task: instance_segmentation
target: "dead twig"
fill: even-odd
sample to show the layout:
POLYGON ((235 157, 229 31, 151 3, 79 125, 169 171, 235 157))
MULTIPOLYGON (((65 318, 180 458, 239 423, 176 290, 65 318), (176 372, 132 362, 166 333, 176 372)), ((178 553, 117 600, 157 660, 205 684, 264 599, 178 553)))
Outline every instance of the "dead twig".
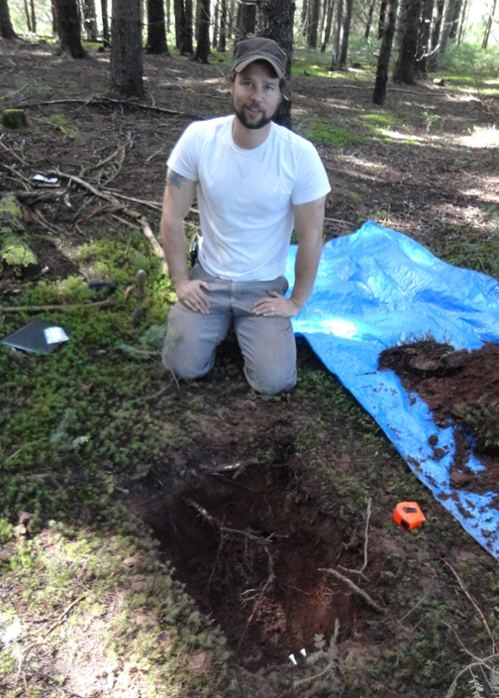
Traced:
POLYGON ((368 536, 369 524, 371 513, 371 505, 372 499, 370 496, 367 503, 366 520, 365 530, 364 553, 364 562, 362 567, 359 572, 362 573, 367 566, 368 562, 368 536))
POLYGON ((269 549, 265 546, 265 552, 267 553, 269 565, 269 573, 266 581, 262 588, 254 606, 251 614, 247 621, 244 629, 239 641, 237 649, 239 651, 247 631, 257 612, 269 588, 273 583, 276 578, 273 567, 273 560, 269 549))
POLYGON ((72 182, 89 191, 96 197, 106 200, 116 208, 120 208, 120 204, 113 198, 111 194, 100 190, 94 187, 94 186, 77 176, 61 172, 57 167, 56 169, 48 171, 48 174, 56 175, 56 176, 67 179, 70 183, 72 182))
POLYGON ((113 191, 112 196, 128 201, 135 203, 141 204, 155 210, 162 211, 162 205, 158 202, 139 199, 121 194, 117 192, 113 191))
POLYGON ((466 596, 477 612, 480 617, 489 636, 491 640, 495 655, 498 654, 498 647, 483 613, 477 603, 472 597, 464 586, 458 574, 453 567, 448 561, 441 557, 441 561, 452 571, 460 587, 466 596))
POLYGON ((330 574, 346 584, 353 591, 361 597, 372 609, 381 614, 385 614, 385 609, 378 604, 363 590, 359 587, 351 580, 335 570, 328 568, 319 568, 318 571, 324 572, 330 574))
POLYGON ((154 235, 145 216, 142 216, 139 220, 145 237, 150 241, 155 255, 162 260, 161 267, 162 265, 162 270, 166 273, 168 273, 168 265, 165 258, 164 252, 156 237, 154 235))

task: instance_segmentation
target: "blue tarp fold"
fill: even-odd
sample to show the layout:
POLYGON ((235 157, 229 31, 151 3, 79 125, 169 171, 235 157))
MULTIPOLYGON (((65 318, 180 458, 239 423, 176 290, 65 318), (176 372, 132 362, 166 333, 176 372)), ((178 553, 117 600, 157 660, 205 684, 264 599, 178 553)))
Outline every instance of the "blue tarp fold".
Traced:
MULTIPOLYGON (((376 420, 418 477, 476 540, 499 560, 499 511, 491 505, 497 491, 480 495, 452 488, 450 484, 450 470, 455 448, 452 428, 438 429, 426 404, 417 396, 408 396, 395 373, 391 371, 378 371, 378 356, 383 349, 404 342, 429 338, 450 344, 456 349, 477 349, 487 342, 499 343, 499 282, 481 273, 448 265, 415 241, 396 231, 384 228, 373 222, 367 222, 356 233, 333 240, 325 244, 316 282, 308 304, 293 321, 295 333, 303 335, 326 366, 376 420), (438 434, 438 446, 448 452, 440 461, 433 460, 434 452, 428 441, 432 434, 438 434)), ((291 247, 286 275, 292 287, 296 247, 291 247)), ((484 467, 472 454, 468 465, 475 471, 484 467)))

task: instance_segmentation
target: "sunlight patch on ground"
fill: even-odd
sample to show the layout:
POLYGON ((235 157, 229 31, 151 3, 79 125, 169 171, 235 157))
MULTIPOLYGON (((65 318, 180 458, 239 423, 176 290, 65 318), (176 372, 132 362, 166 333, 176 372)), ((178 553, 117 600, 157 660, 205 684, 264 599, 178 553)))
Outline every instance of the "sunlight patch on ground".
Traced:
POLYGON ((380 134, 388 138, 398 141, 406 141, 421 143, 425 143, 426 139, 420 136, 413 134, 402 133, 397 131, 393 131, 385 129, 379 129, 380 134))
POLYGON ((472 134, 457 139, 457 141, 464 146, 471 148, 478 148, 499 147, 499 131, 494 127, 490 128, 475 128, 472 134))

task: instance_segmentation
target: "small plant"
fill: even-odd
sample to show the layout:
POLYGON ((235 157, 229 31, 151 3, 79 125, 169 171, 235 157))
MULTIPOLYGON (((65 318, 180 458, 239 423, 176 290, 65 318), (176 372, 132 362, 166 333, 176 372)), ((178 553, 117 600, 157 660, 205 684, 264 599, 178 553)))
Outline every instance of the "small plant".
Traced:
POLYGON ((313 683, 314 689, 314 695, 321 695, 321 691, 328 691, 327 695, 333 695, 336 691, 340 692, 345 682, 346 665, 346 661, 339 656, 338 649, 339 621, 336 619, 334 632, 328 645, 323 636, 319 634, 314 636, 314 646, 317 649, 306 658, 306 671, 307 675, 303 678, 295 680, 292 685, 293 689, 303 685, 313 683))
POLYGON ((469 698, 483 698, 486 696, 489 698, 499 698, 499 655, 493 655, 484 659, 478 658, 473 662, 468 665, 457 674, 448 691, 445 698, 453 698, 458 684, 459 678, 468 672, 472 675, 469 681, 470 689, 469 698), (476 675, 477 671, 481 675, 476 675))

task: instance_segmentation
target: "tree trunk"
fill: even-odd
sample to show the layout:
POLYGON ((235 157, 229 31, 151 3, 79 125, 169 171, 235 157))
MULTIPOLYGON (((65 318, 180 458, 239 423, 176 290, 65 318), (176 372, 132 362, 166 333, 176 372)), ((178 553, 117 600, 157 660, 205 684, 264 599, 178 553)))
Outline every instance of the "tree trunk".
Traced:
POLYGON ((301 35, 306 36, 308 31, 309 11, 309 0, 302 0, 302 7, 300 23, 301 27, 301 35))
POLYGON ((28 6, 28 0, 24 0, 24 8, 26 19, 28 32, 31 33, 32 31, 32 27, 30 9, 28 6))
POLYGON ((445 0, 436 0, 436 14, 431 35, 431 52, 427 62, 428 70, 433 71, 437 69, 438 65, 438 55, 440 44, 440 40, 444 8, 445 0))
POLYGON ((165 20, 164 5, 163 0, 147 0, 147 11, 148 31, 146 47, 147 54, 168 54, 168 49, 166 39, 165 20))
POLYGON ((456 39, 458 32, 459 25, 459 21, 461 13, 463 6, 463 0, 455 0, 451 5, 450 3, 451 8, 449 12, 449 22, 450 26, 449 33, 449 38, 456 39))
MULTIPOLYGON (((293 48, 293 32, 295 5, 294 0, 260 0, 258 20, 258 35, 273 39, 285 52, 287 56, 286 72, 285 77, 289 81, 291 77, 291 64, 293 48)), ((290 93, 283 98, 274 120, 277 123, 291 129, 291 109, 292 103, 290 93)))
POLYGON ((18 38, 16 33, 14 30, 11 19, 10 12, 8 4, 8 0, 0 0, 0 36, 5 39, 14 39, 18 38))
POLYGON ((382 39, 384 34, 385 26, 387 19, 387 8, 388 0, 381 0, 380 10, 378 24, 378 39, 382 39))
POLYGON ((67 51, 73 58, 77 59, 86 58, 87 54, 83 48, 81 41, 81 28, 80 17, 77 4, 77 0, 56 0, 55 4, 57 11, 57 16, 58 34, 61 45, 61 51, 67 51))
POLYGON ((392 0, 387 3, 386 12, 386 20, 383 33, 377 67, 375 86, 373 94, 373 102, 378 105, 382 106, 385 102, 386 96, 388 77, 390 59, 393 42, 393 38, 395 33, 396 18, 398 6, 398 0, 392 0))
POLYGON ((239 8, 237 22, 238 35, 242 37, 246 37, 250 35, 255 35, 256 31, 257 9, 257 4, 251 0, 246 0, 239 5, 239 8))
POLYGON ((214 20, 213 24, 212 43, 213 46, 216 47, 218 43, 219 21, 220 4, 219 0, 215 0, 214 5, 214 20))
POLYGON ((324 34, 323 42, 321 46, 321 52, 324 53, 329 42, 331 33, 333 15, 334 11, 334 4, 335 0, 330 0, 328 7, 327 17, 325 29, 324 34))
POLYGON ((169 34, 171 29, 171 0, 166 0, 166 30, 167 34, 169 34))
POLYGON ((220 11, 220 28, 218 46, 218 51, 222 52, 226 52, 227 32, 227 0, 221 0, 220 11))
POLYGON ((339 68, 345 68, 347 60, 349 38, 350 32, 352 15, 353 7, 353 0, 346 0, 345 14, 343 20, 343 28, 341 46, 339 61, 339 68))
POLYGON ((457 41, 457 45, 459 46, 462 40, 462 39, 466 17, 468 6, 468 0, 464 0, 464 4, 462 10, 460 19, 460 23, 458 32, 457 41))
POLYGON ((140 0, 129 0, 122 2, 115 0, 112 4, 111 43, 111 90, 117 94, 120 99, 137 98, 144 98, 142 51, 142 28, 140 18, 140 0))
POLYGON ((487 47, 490 36, 490 33, 496 9, 497 0, 493 0, 492 8, 488 18, 486 27, 482 43, 482 48, 484 51, 487 47))
POLYGON ((197 24, 196 39, 197 43, 195 52, 192 60, 202 63, 207 64, 210 53, 210 0, 198 0, 198 9, 197 24))
POLYGON ((323 0, 321 12, 321 18, 319 31, 320 43, 321 47, 322 47, 325 30, 325 24, 327 16, 327 12, 329 4, 329 0, 323 0))
POLYGON ((101 0, 102 26, 103 24, 103 43, 106 48, 110 46, 110 34, 109 30, 108 7, 108 0, 101 0))
POLYGON ((84 24, 85 30, 88 40, 96 42, 98 40, 97 33, 97 25, 95 4, 95 0, 83 0, 83 10, 84 24))
POLYGON ((372 24, 372 20, 374 12, 374 8, 376 0, 371 0, 371 2, 368 10, 368 14, 365 31, 364 34, 365 41, 368 41, 369 39, 372 24))
POLYGON ((404 0, 400 19, 401 33, 399 51, 392 78, 394 82, 409 85, 415 84, 416 57, 417 56, 419 28, 422 0, 404 0))
POLYGON ((338 67, 339 63, 340 52, 341 32, 342 27, 343 5, 343 0, 337 0, 336 12, 335 27, 334 35, 332 56, 330 69, 334 70, 338 67))
POLYGON ((423 76, 427 76, 427 57, 430 51, 430 37, 431 19, 433 14, 434 0, 423 0, 423 6, 421 18, 421 23, 419 35, 419 42, 417 62, 417 74, 423 76))
POLYGON ((176 46, 181 55, 193 55, 192 14, 192 0, 174 0, 175 26, 176 46))
POLYGON ((307 48, 312 49, 316 49, 317 47, 318 23, 319 21, 320 5, 320 0, 309 0, 309 18, 307 30, 307 48))
POLYGON ((35 6, 35 0, 30 0, 31 25, 33 33, 36 34, 37 30, 37 24, 35 6))

